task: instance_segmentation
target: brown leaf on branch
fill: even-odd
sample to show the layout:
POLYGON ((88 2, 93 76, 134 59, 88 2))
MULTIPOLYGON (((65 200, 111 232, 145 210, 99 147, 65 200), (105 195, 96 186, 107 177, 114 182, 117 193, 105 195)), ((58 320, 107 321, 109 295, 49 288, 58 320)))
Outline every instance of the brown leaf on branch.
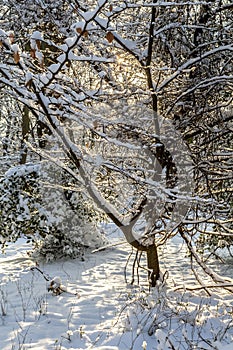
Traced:
POLYGON ((14 59, 14 60, 16 64, 19 63, 20 59, 20 56, 18 50, 16 53, 15 51, 13 55, 14 59))
POLYGON ((27 87, 30 89, 32 85, 32 79, 31 79, 27 81, 25 85, 27 87))
POLYGON ((82 28, 78 27, 79 28, 76 28, 77 33, 81 34, 82 32, 82 28))
POLYGON ((36 50, 35 49, 31 49, 30 52, 30 54, 32 58, 36 58, 36 50))
POLYGON ((76 31, 80 34, 84 36, 85 38, 88 37, 88 31, 87 30, 83 30, 83 29, 79 27, 75 29, 77 30, 76 31))
POLYGON ((107 39, 109 43, 113 43, 112 42, 114 39, 114 34, 113 36, 112 32, 108 32, 106 35, 106 39, 107 39))
POLYGON ((12 32, 10 32, 9 36, 9 40, 12 45, 14 41, 14 33, 12 32))
POLYGON ((40 40, 36 40, 36 44, 39 51, 41 46, 41 41, 40 40))
POLYGON ((113 8, 113 6, 114 5, 110 4, 109 9, 110 12, 112 12, 113 8))

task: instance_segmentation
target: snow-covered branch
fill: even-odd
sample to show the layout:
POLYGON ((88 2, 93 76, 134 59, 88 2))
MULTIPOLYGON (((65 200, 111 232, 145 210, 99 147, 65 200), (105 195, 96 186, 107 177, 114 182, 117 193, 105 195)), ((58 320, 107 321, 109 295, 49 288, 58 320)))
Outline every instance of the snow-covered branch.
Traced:
POLYGON ((229 45, 220 46, 214 49, 208 51, 204 53, 200 56, 198 57, 192 58, 188 60, 177 69, 171 76, 167 78, 158 86, 157 91, 158 93, 162 91, 168 85, 181 74, 185 73, 185 71, 191 67, 195 67, 196 64, 207 58, 220 52, 227 51, 233 51, 233 45, 229 44, 229 45))

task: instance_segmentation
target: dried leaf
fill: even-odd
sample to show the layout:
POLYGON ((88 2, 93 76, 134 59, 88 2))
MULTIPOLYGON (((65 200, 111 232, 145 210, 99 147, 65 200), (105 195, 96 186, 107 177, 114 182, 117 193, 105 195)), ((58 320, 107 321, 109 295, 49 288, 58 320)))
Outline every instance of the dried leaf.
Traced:
POLYGON ((36 42, 36 43, 38 50, 40 50, 41 42, 41 41, 37 39, 36 42))
POLYGON ((71 67, 71 61, 69 59, 66 63, 66 67, 69 68, 71 67))
POLYGON ((81 34, 82 32, 82 28, 78 27, 79 28, 76 28, 77 33, 81 34))
POLYGON ((110 4, 109 9, 110 12, 112 12, 113 8, 113 6, 114 5, 110 4))
POLYGON ((0 49, 3 45, 2 41, 1 40, 0 43, 0 49))
POLYGON ((86 30, 83 31, 83 29, 79 27, 77 28, 76 29, 77 32, 85 37, 89 36, 88 35, 88 31, 86 30))
POLYGON ((44 57, 40 62, 40 67, 43 68, 44 68, 44 57))
POLYGON ((25 85, 27 87, 30 89, 32 85, 32 79, 31 79, 27 81, 25 85))
POLYGON ((94 119, 93 124, 94 129, 96 129, 98 126, 99 125, 97 120, 95 120, 94 119))
POLYGON ((113 36, 112 32, 108 32, 106 35, 106 39, 107 39, 109 43, 113 43, 112 42, 114 39, 114 34, 113 36))
POLYGON ((12 31, 9 35, 9 40, 12 45, 14 41, 14 34, 12 31))
POLYGON ((36 57, 36 50, 35 49, 31 49, 30 52, 31 57, 35 59, 36 57))
POLYGON ((19 63, 20 59, 20 56, 18 50, 16 53, 15 51, 13 55, 14 59, 14 60, 16 64, 19 63))

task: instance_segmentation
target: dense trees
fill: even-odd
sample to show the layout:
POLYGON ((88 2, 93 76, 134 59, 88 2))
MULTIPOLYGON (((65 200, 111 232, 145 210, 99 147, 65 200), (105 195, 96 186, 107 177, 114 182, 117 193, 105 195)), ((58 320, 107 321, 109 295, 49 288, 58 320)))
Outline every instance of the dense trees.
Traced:
POLYGON ((205 240, 206 235, 225 236, 231 245, 232 223, 232 109, 232 14, 230 1, 199 2, 115 1, 58 1, 51 7, 48 1, 22 1, 18 4, 5 0, 0 32, 1 48, 0 84, 5 96, 9 96, 27 109, 31 125, 37 125, 37 135, 30 147, 43 157, 51 159, 71 175, 97 205, 124 233, 128 242, 139 250, 147 252, 149 270, 152 286, 159 276, 159 262, 156 248, 179 231, 198 264, 207 271, 193 248, 196 238, 205 240), (21 18, 10 25, 7 18, 21 18))

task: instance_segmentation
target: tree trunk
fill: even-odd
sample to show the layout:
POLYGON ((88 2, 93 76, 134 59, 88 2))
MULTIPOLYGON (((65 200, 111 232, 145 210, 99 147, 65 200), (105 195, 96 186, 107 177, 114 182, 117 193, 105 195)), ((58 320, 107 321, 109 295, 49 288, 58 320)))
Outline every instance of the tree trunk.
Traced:
POLYGON ((127 242, 130 244, 139 251, 145 251, 147 255, 147 260, 148 276, 150 287, 155 287, 156 285, 156 281, 159 279, 160 275, 159 260, 158 256, 157 247, 154 243, 150 245, 147 246, 140 243, 136 240, 127 242))
POLYGON ((21 145, 20 160, 20 164, 24 164, 26 163, 27 155, 27 147, 24 141, 26 140, 27 141, 30 128, 30 127, 29 108, 26 106, 23 107, 22 120, 22 138, 21 145))
POLYGON ((157 248, 155 244, 154 244, 150 246, 149 246, 146 251, 147 255, 147 266, 149 271, 148 275, 149 281, 151 287, 155 287, 156 283, 156 282, 159 278, 160 274, 159 267, 159 262, 158 257, 157 248))
POLYGON ((139 251, 145 251, 147 255, 148 278, 150 287, 154 287, 156 286, 156 282, 159 278, 160 277, 159 260, 158 256, 157 247, 154 243, 148 246, 145 246, 136 241, 129 243, 133 246, 139 251))

